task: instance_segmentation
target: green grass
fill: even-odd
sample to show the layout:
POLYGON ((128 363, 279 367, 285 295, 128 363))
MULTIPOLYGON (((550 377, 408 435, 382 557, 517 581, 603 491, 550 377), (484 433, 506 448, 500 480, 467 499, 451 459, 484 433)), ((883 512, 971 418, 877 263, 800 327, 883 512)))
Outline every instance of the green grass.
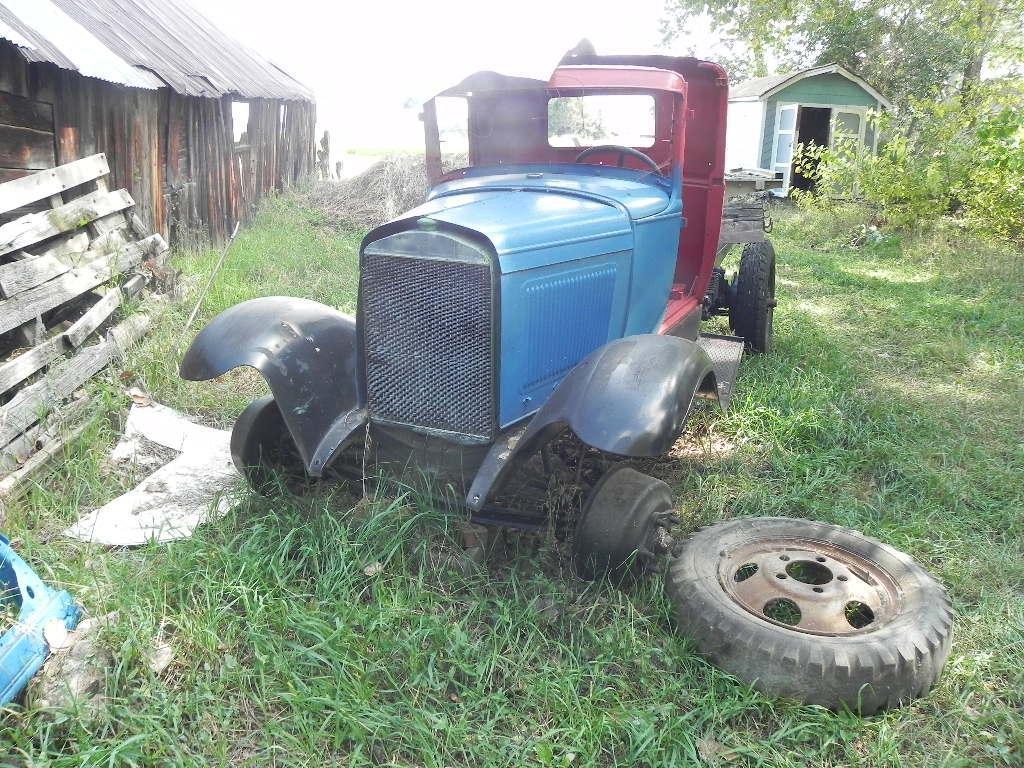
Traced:
MULTIPOLYGON (((95 387, 95 423, 54 477, 9 511, 7 528, 20 550, 48 581, 70 588, 92 613, 120 611, 108 640, 118 661, 98 714, 11 709, 0 722, 0 763, 58 766, 99 765, 505 765, 940 766, 1019 765, 1024 757, 1024 540, 1021 517, 1024 506, 1024 327, 1020 255, 939 232, 904 243, 892 238, 857 247, 855 211, 827 216, 798 213, 783 217, 774 236, 780 259, 775 353, 745 361, 731 413, 700 412, 690 437, 653 469, 673 484, 687 527, 732 516, 788 514, 852 525, 910 552, 950 588, 958 615, 947 671, 929 698, 870 719, 765 698, 700 660, 677 633, 657 579, 630 593, 573 580, 552 546, 511 535, 483 566, 470 561, 457 544, 460 517, 408 493, 358 504, 339 492, 308 498, 251 499, 186 542, 113 552, 64 540, 56 534, 81 512, 111 498, 138 479, 115 472, 103 460, 126 415, 125 381, 140 380, 162 401, 226 426, 263 384, 250 374, 232 374, 213 384, 181 383, 174 374, 189 306, 167 307, 155 331, 119 372, 110 372, 95 387), (144 653, 158 632, 170 637, 176 660, 161 677, 148 670, 144 653)), ((273 200, 237 242, 199 320, 249 297, 275 293, 302 295, 352 310, 359 233, 337 233, 292 199, 273 200)), ((200 284, 217 254, 178 255, 186 280, 200 284)))

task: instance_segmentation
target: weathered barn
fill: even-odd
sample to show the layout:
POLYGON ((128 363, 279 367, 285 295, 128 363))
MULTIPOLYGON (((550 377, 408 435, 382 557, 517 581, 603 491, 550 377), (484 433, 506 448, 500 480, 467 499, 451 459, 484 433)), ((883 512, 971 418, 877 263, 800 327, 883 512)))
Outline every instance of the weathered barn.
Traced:
POLYGON ((256 202, 270 191, 285 188, 310 173, 314 166, 315 103, 311 92, 285 72, 220 32, 184 0, 0 0, 0 182, 97 153, 105 153, 111 172, 111 185, 128 189, 145 224, 172 242, 199 235, 218 241, 250 213, 256 202))
POLYGON ((867 117, 869 110, 880 111, 892 107, 887 99, 863 79, 840 65, 830 64, 741 82, 731 87, 729 95, 726 168, 761 168, 784 174, 783 195, 791 187, 807 189, 812 181, 802 176, 793 166, 795 148, 800 144, 814 143, 821 146, 831 146, 839 137, 854 142, 872 152, 876 148, 877 136, 867 117))

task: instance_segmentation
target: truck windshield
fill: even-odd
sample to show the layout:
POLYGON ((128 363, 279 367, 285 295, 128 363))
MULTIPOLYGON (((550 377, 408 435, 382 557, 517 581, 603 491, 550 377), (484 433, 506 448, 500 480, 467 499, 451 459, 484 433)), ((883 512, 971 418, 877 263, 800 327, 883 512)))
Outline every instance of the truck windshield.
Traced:
POLYGON ((655 101, 652 95, 636 94, 603 94, 566 97, 555 97, 548 100, 548 142, 551 147, 586 147, 607 144, 613 144, 639 148, 648 148, 654 146, 655 132, 655 101))

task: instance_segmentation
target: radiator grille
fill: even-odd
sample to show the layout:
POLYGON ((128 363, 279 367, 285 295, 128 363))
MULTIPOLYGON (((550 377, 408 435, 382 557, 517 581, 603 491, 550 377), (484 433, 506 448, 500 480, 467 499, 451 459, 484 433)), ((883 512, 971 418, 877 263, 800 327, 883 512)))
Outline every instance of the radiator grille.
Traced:
POLYGON ((368 403, 371 415, 381 420, 487 438, 491 437, 495 427, 491 268, 485 264, 364 253, 361 274, 361 294, 368 403))

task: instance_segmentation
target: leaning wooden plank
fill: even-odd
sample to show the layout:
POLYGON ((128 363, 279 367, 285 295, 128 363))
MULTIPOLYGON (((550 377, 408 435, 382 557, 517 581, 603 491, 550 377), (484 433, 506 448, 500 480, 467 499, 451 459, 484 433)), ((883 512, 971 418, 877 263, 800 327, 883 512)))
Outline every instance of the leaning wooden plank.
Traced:
POLYGON ((139 292, 145 284, 146 280, 145 276, 141 274, 135 274, 125 282, 123 286, 115 287, 110 290, 80 318, 62 334, 67 345, 73 348, 80 346, 90 334, 106 321, 123 302, 125 298, 130 298, 139 292))
POLYGON ((124 356, 133 345, 141 339, 148 329, 151 322, 151 317, 144 313, 137 313, 130 316, 113 328, 107 335, 107 343, 113 345, 114 349, 113 356, 119 358, 124 356))
POLYGON ((93 192, 72 201, 58 208, 27 215, 0 227, 0 255, 28 247, 42 240, 83 227, 96 220, 115 212, 123 210, 135 204, 126 190, 118 190, 114 192, 93 192))
POLYGON ((143 314, 137 314, 128 318, 113 329, 106 340, 82 349, 79 353, 58 365, 44 378, 18 392, 10 402, 0 408, 0 446, 6 446, 35 423, 47 412, 59 407, 62 401, 114 359, 123 355, 124 351, 143 335, 149 324, 149 317, 143 314))
MULTIPOLYGON (((110 226, 97 226, 94 231, 90 226, 90 232, 93 236, 90 249, 109 253, 128 242, 124 235, 125 222, 122 214, 114 214, 121 219, 120 223, 110 222, 110 226)), ((111 217, 106 217, 94 223, 98 225, 109 221, 111 217)))
POLYGON ((84 349, 78 354, 57 366, 43 379, 19 391, 9 403, 0 408, 0 446, 6 446, 47 413, 58 407, 63 400, 110 362, 113 347, 105 341, 84 349))
POLYGON ((66 234, 53 239, 45 243, 39 244, 32 249, 32 253, 36 256, 47 256, 58 259, 72 266, 77 263, 90 247, 89 234, 83 230, 70 234, 66 234))
POLYGON ((38 450, 67 431, 68 425, 77 422, 81 417, 90 399, 86 394, 62 405, 58 412, 53 413, 24 432, 0 451, 0 479, 18 469, 38 450))
POLYGON ((99 327, 120 305, 124 297, 121 288, 115 287, 109 291, 80 318, 69 328, 64 332, 63 336, 71 347, 79 347, 89 335, 99 327))
POLYGON ((61 356, 66 348, 63 338, 63 334, 58 334, 37 345, 31 349, 0 365, 0 396, 61 356))
POLYGON ((137 273, 121 287, 114 289, 110 292, 64 332, 57 334, 18 356, 0 365, 0 396, 62 356, 69 347, 75 348, 81 345, 90 333, 103 323, 122 302, 125 297, 130 297, 139 292, 145 283, 145 277, 137 273))
POLYGON ((130 216, 130 227, 137 237, 141 238, 146 236, 150 230, 146 228, 140 217, 136 213, 132 212, 130 216))
POLYGON ((45 256, 34 256, 5 264, 0 264, 0 298, 9 298, 18 293, 41 284, 68 271, 69 266, 56 258, 44 255, 45 256))
POLYGON ((83 265, 41 285, 18 294, 12 298, 0 301, 0 333, 5 332, 73 298, 106 282, 114 275, 139 264, 149 255, 166 246, 161 236, 155 234, 149 238, 126 246, 117 254, 99 256, 83 265))
POLYGON ((51 467, 58 457, 62 455, 67 446, 79 437, 89 425, 88 421, 77 425, 66 434, 56 437, 35 453, 17 470, 0 479, 0 525, 4 519, 4 505, 13 501, 28 490, 30 481, 46 468, 51 467))
POLYGON ((55 195, 109 173, 109 168, 104 154, 97 154, 76 161, 14 180, 0 185, 0 214, 55 195))

